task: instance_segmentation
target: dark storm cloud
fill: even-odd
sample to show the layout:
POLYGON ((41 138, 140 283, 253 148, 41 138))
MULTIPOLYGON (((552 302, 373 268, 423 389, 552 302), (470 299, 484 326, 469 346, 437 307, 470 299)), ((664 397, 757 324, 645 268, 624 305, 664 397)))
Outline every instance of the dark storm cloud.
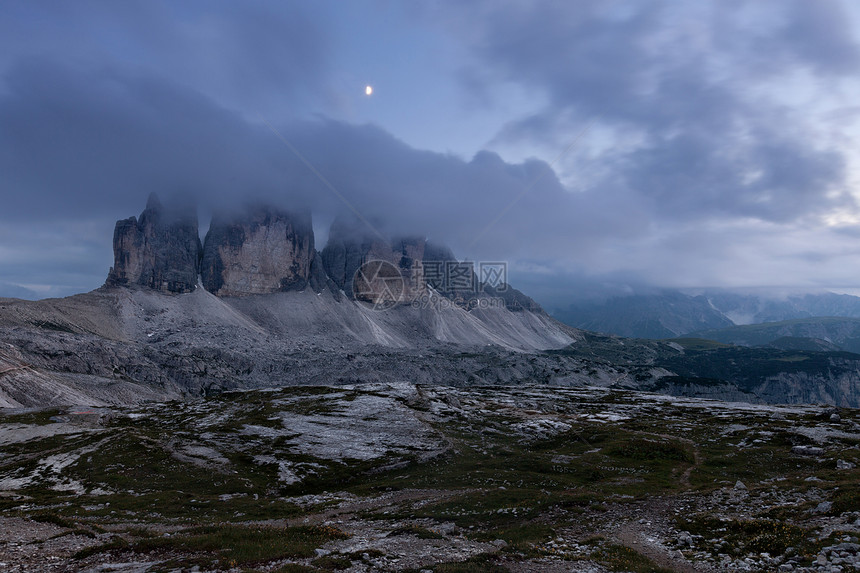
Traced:
MULTIPOLYGON (((7 226, 26 219, 35 228, 48 228, 80 220, 97 221, 103 233, 100 265, 109 266, 110 224, 116 219, 139 213, 149 192, 155 191, 168 198, 196 199, 206 211, 234 208, 244 203, 267 201, 292 209, 309 208, 323 218, 358 212, 377 223, 384 234, 428 234, 464 252, 484 252, 497 257, 530 248, 522 239, 550 241, 588 224, 571 225, 580 218, 571 196, 546 164, 537 160, 511 165, 492 152, 480 152, 472 160, 411 148, 378 127, 353 125, 324 119, 278 123, 275 134, 263 123, 250 122, 196 92, 153 77, 107 69, 85 73, 42 60, 29 59, 13 67, 4 79, 7 91, 0 99, 0 167, 5 204, 0 219, 7 226), (286 138, 338 192, 333 192, 279 138, 286 138), (499 222, 495 219, 518 202, 522 208, 514 209, 499 222)), ((16 261, 4 264, 6 274, 17 274, 16 261)), ((41 245, 31 245, 37 252, 48 253, 41 245)))
POLYGON ((747 57, 759 56, 782 57, 781 65, 801 64, 808 66, 810 70, 817 74, 854 74, 860 61, 856 37, 850 25, 851 20, 841 3, 835 0, 821 0, 817 2, 810 2, 803 0, 792 0, 785 3, 776 3, 771 6, 786 9, 786 19, 770 38, 764 38, 759 45, 753 45, 743 55, 747 57))
MULTIPOLYGON (((378 127, 353 125, 324 119, 279 124, 274 134, 263 124, 250 122, 195 92, 154 78, 107 70, 89 73, 73 72, 56 64, 30 60, 14 68, 5 78, 10 92, 0 99, 0 120, 7 128, 0 135, 0 167, 6 176, 3 185, 9 190, 28 189, 28 193, 10 193, 10 200, 0 216, 10 221, 22 216, 47 219, 108 214, 139 207, 148 192, 192 195, 208 206, 227 207, 246 201, 271 200, 324 210, 346 208, 278 137, 285 137, 357 207, 394 225, 400 220, 431 229, 449 214, 456 214, 454 224, 478 215, 479 207, 499 209, 548 168, 538 161, 512 166, 490 152, 479 153, 472 162, 433 152, 414 150, 378 127)), ((558 200, 566 195, 551 172, 545 179, 558 200)))
MULTIPOLYGON (((95 72, 72 70, 52 62, 31 59, 14 66, 5 77, 7 93, 0 101, 0 122, 5 128, 0 134, 0 168, 4 173, 3 186, 9 198, 0 217, 11 221, 22 216, 37 219, 96 217, 136 208, 141 196, 152 190, 173 193, 199 189, 217 191, 230 184, 230 178, 254 174, 260 159, 250 155, 247 126, 236 114, 223 110, 201 95, 160 81, 107 69, 95 72)), ((254 178, 240 183, 253 187, 254 178)))
POLYGON ((257 0, 238 2, 223 0, 204 0, 124 2, 46 0, 37 2, 9 0, 0 7, 0 66, 6 67, 23 58, 45 57, 84 69, 106 66, 134 73, 154 75, 201 92, 222 105, 269 114, 314 107, 314 100, 325 97, 325 78, 331 55, 324 14, 310 3, 257 0))
POLYGON ((829 212, 833 207, 850 201, 846 194, 831 198, 826 195, 844 176, 844 160, 836 151, 820 152, 799 141, 777 135, 759 136, 755 145, 749 146, 734 145, 734 141, 715 142, 711 136, 701 133, 683 133, 666 139, 646 148, 631 152, 617 165, 626 185, 653 199, 661 217, 672 218, 691 216, 712 217, 750 216, 768 220, 783 221, 819 212, 829 212))
MULTIPOLYGON (((828 136, 854 113, 848 105, 822 111, 823 123, 815 119, 814 97, 837 95, 858 66, 857 40, 840 3, 825 1, 676 3, 660 0, 441 4, 435 9, 464 65, 467 90, 489 104, 513 82, 535 96, 519 115, 500 116, 497 143, 561 150, 590 119, 595 123, 582 154, 576 149, 555 166, 539 160, 512 163, 487 150, 467 158, 411 147, 379 126, 349 124, 313 112, 332 112, 330 85, 344 80, 331 78, 332 41, 337 5, 269 2, 3 3, 0 22, 0 293, 57 284, 59 294, 98 286, 111 262, 110 237, 114 221, 140 212, 149 193, 196 199, 206 213, 264 199, 288 208, 311 208, 319 222, 357 210, 388 234, 424 233, 471 258, 518 260, 534 285, 566 276, 584 280, 596 274, 632 281, 713 285, 727 277, 749 282, 768 274, 791 281, 798 261, 846 265, 850 255, 820 247, 821 257, 802 256, 816 240, 839 242, 839 232, 821 232, 820 219, 839 210, 856 211, 847 189, 848 152, 833 147, 828 136), (335 194, 289 147, 293 145, 336 190, 335 194), (575 191, 562 185, 555 170, 577 185, 575 191)), ((429 82, 431 70, 416 70, 402 82, 429 82)), ((424 114, 403 101, 383 104, 424 114)))
POLYGON ((653 217, 752 217, 779 222, 821 213, 852 203, 845 186, 845 160, 840 151, 822 147, 805 127, 810 110, 792 109, 777 98, 798 88, 786 74, 805 72, 833 84, 856 71, 860 53, 847 16, 837 2, 680 3, 655 0, 630 2, 582 1, 503 4, 488 2, 469 3, 464 19, 476 39, 473 45, 481 71, 472 78, 483 78, 487 92, 499 80, 521 84, 532 92, 546 94, 548 105, 529 117, 512 122, 500 133, 500 140, 562 141, 590 118, 638 143, 630 145, 618 137, 621 150, 606 151, 598 161, 612 166, 612 176, 604 179, 600 192, 618 193, 621 187, 654 202, 653 217))

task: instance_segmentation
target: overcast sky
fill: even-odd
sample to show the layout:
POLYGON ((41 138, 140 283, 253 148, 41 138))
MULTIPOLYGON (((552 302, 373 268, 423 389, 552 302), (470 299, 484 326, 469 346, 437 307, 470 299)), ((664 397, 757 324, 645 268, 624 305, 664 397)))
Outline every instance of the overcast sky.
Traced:
POLYGON ((85 291, 101 286, 112 262, 111 237, 115 220, 140 213, 150 192, 194 197, 200 206, 203 227, 212 210, 264 199, 287 208, 312 207, 322 246, 327 225, 338 212, 354 209, 389 233, 423 233, 473 260, 508 260, 514 284, 548 302, 575 290, 581 281, 675 287, 828 287, 846 289, 860 286, 860 6, 850 0, 586 1, 318 2, 116 2, 4 0, 0 12, 0 296, 45 297, 85 291))

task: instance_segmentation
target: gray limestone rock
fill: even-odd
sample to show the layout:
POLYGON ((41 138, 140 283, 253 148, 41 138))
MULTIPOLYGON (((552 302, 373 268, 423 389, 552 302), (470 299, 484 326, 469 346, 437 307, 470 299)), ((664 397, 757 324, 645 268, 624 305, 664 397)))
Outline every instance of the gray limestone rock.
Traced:
POLYGON ((395 263, 392 250, 388 243, 359 221, 351 221, 340 218, 334 221, 331 227, 327 244, 321 253, 324 271, 335 284, 337 289, 344 291, 349 298, 354 298, 353 287, 353 279, 362 264, 371 260, 379 259, 395 263))
POLYGON ((321 253, 323 268, 339 290, 343 290, 349 298, 356 298, 357 291, 360 298, 372 298, 376 288, 383 288, 368 277, 368 281, 363 282, 358 289, 354 288, 353 281, 362 265, 376 261, 382 261, 390 265, 377 265, 370 269, 371 273, 381 269, 385 273, 402 276, 402 289, 398 287, 397 295, 403 297, 403 302, 409 302, 425 289, 420 277, 420 266, 425 257, 425 239, 421 237, 406 237, 388 241, 362 222, 345 220, 341 218, 332 223, 328 243, 321 253))
MULTIPOLYGON (((254 208, 237 217, 215 217, 206 236, 203 252, 202 271, 203 284, 208 291, 219 296, 236 296, 271 293, 304 289, 312 277, 312 263, 316 253, 310 213, 291 213, 271 208, 254 208)), ((317 270, 315 284, 319 286, 320 275, 317 270)))
POLYGON ((199 238, 197 217, 194 208, 167 210, 153 193, 139 219, 134 217, 116 222, 113 240, 114 262, 106 281, 106 286, 128 286, 137 285, 168 293, 187 293, 195 289, 199 272, 201 247, 199 238))

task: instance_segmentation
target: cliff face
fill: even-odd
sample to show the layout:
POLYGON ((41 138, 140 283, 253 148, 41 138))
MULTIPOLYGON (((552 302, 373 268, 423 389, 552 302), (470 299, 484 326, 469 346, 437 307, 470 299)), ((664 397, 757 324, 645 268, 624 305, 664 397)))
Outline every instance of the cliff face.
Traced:
POLYGON ((380 259, 390 261, 391 257, 390 246, 380 238, 374 235, 358 223, 351 224, 339 219, 334 221, 330 229, 328 241, 321 253, 322 266, 327 275, 339 289, 344 291, 348 297, 353 298, 353 279, 360 266, 370 260, 380 259))
POLYGON ((331 227, 328 243, 322 253, 316 252, 310 214, 285 211, 270 207, 251 208, 240 213, 214 217, 202 247, 199 239, 196 213, 191 209, 183 211, 166 210, 153 194, 139 219, 133 217, 117 222, 114 237, 115 262, 105 283, 110 286, 141 286, 167 293, 186 293, 194 290, 199 277, 207 291, 222 297, 266 294, 309 288, 318 293, 326 289, 339 301, 342 291, 350 298, 382 308, 428 301, 428 286, 458 306, 471 310, 481 298, 501 298, 508 310, 542 312, 539 305, 519 291, 480 284, 472 263, 459 263, 449 248, 429 243, 421 236, 410 236, 389 240, 378 235, 361 222, 336 220, 331 227))
POLYGON ((321 278, 317 265, 312 264, 316 255, 310 213, 290 213, 270 208, 257 208, 238 218, 215 218, 207 234, 203 251, 202 272, 203 284, 208 291, 219 296, 237 296, 253 294, 266 294, 290 290, 300 290, 306 287, 310 281, 316 284, 321 278))
POLYGON ((154 193, 149 199, 146 207, 138 220, 134 217, 116 222, 113 240, 114 264, 105 283, 112 286, 137 285, 168 293, 186 293, 195 289, 199 272, 201 247, 199 236, 197 216, 193 209, 178 211, 168 211, 162 206, 154 193))
POLYGON ((351 224, 337 219, 331 227, 328 242, 322 253, 323 268, 335 285, 351 298, 377 304, 391 297, 393 289, 399 302, 407 304, 426 300, 428 286, 458 306, 469 308, 477 304, 479 299, 490 297, 500 299, 508 310, 544 313, 539 304, 521 292, 505 284, 496 285, 482 284, 476 272, 478 268, 474 263, 460 263, 450 249, 417 236, 399 238, 389 242, 374 234, 362 224, 355 222, 351 224), (379 264, 362 267, 371 261, 383 261, 389 265, 379 264), (364 272, 355 274, 361 267, 364 272))
POLYGON ((336 219, 331 228, 328 242, 321 254, 323 268, 334 284, 351 298, 357 298, 370 302, 376 302, 379 295, 390 295, 389 289, 393 288, 401 302, 409 302, 424 290, 420 269, 425 256, 426 240, 422 237, 408 237, 387 241, 376 235, 359 223, 350 224, 336 219), (366 267, 358 277, 360 284, 353 284, 362 265, 371 261, 382 261, 389 264, 366 267))

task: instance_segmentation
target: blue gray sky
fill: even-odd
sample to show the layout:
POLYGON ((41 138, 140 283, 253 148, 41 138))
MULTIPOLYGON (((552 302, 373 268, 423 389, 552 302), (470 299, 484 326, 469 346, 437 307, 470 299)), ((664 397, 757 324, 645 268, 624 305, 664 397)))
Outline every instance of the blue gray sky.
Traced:
POLYGON ((282 141, 286 140, 356 209, 390 233, 424 233, 471 260, 509 261, 512 282, 544 302, 575 296, 584 283, 689 288, 711 287, 852 288, 860 286, 860 104, 860 6, 849 0, 667 0, 520 2, 493 0, 411 3, 386 1, 316 2, 222 2, 214 1, 66 2, 5 0, 0 11, 0 296, 62 296, 99 287, 112 263, 111 238, 114 221, 141 212, 148 194, 196 199, 204 222, 211 211, 262 199, 289 208, 312 208, 321 244, 329 221, 348 207, 282 141))

